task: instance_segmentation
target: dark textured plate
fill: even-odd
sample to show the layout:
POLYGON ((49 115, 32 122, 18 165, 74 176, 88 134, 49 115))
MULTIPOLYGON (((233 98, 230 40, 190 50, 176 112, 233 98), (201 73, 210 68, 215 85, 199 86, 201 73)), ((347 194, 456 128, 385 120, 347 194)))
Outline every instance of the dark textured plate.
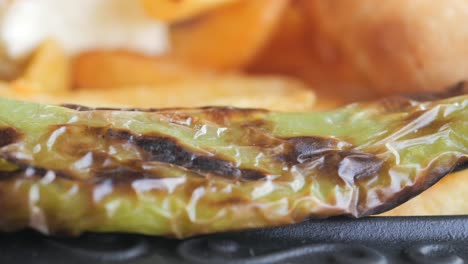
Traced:
POLYGON ((221 234, 194 238, 182 241, 134 235, 100 234, 87 234, 77 238, 51 238, 29 231, 0 235, 0 263, 24 264, 29 263, 40 264, 44 263, 53 264, 109 263, 152 264, 158 263, 169 264, 189 263, 228 264, 255 264, 272 263, 276 264, 343 263, 417 263, 460 264, 468 260, 468 216, 451 216, 449 217, 374 217, 356 220, 341 218, 322 220, 314 220, 286 227, 221 234))

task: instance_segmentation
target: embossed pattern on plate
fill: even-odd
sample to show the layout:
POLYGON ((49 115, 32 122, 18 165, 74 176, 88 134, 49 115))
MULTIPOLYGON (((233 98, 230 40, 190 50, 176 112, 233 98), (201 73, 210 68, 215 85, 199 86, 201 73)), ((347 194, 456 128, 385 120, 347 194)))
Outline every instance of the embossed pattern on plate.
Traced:
POLYGON ((355 220, 342 218, 323 220, 312 220, 300 224, 278 228, 254 230, 197 237, 181 241, 170 239, 124 234, 87 234, 78 238, 48 237, 29 231, 5 234, 0 234, 0 263, 30 264, 55 264, 110 263, 149 264, 159 263, 170 264, 202 263, 211 264, 278 264, 349 263, 372 264, 411 263, 464 264, 468 259, 468 216, 454 216, 452 217, 375 217, 355 220))

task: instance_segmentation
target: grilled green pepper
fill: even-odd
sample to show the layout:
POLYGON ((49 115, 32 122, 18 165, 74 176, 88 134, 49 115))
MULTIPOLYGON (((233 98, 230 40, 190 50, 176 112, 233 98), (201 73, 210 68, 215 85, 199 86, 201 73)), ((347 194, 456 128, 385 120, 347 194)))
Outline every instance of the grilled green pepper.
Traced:
POLYGON ((423 191, 452 170, 468 163, 468 96, 464 95, 437 101, 422 102, 396 97, 372 103, 353 104, 334 111, 299 113, 270 112, 265 110, 212 107, 193 109, 119 109, 93 109, 76 106, 52 106, 0 98, 0 226, 0 230, 10 231, 30 227, 48 234, 78 234, 85 231, 106 232, 124 232, 181 237, 224 231, 283 225, 308 219, 344 215, 358 217, 379 213, 392 208, 423 191))

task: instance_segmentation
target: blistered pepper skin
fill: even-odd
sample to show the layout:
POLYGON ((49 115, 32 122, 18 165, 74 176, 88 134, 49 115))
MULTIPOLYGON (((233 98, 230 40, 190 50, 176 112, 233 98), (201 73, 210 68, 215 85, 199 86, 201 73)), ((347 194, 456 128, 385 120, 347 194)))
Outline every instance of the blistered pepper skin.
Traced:
POLYGON ((373 103, 355 104, 329 112, 285 113, 251 109, 219 108, 145 110, 92 109, 75 106, 49 106, 0 98, 0 217, 0 230, 9 231, 30 227, 47 234, 78 234, 85 231, 102 232, 128 232, 181 238, 200 234, 290 224, 310 218, 321 218, 342 215, 358 217, 379 213, 392 208, 425 190, 446 174, 468 162, 468 96, 464 95, 436 101, 422 102, 396 97, 373 103))

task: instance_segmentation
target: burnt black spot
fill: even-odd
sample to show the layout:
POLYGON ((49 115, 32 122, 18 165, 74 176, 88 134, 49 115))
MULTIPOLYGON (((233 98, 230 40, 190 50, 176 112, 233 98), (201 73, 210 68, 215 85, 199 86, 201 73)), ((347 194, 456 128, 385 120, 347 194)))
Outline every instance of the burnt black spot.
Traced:
POLYGON ((17 171, 0 171, 0 181, 2 181, 3 179, 3 181, 12 179, 16 177, 17 177, 18 173, 17 171))
POLYGON ((290 165, 294 165, 303 163, 308 160, 315 159, 323 154, 327 153, 331 151, 338 151, 345 147, 350 147, 351 144, 344 142, 342 142, 334 138, 330 138, 314 136, 315 137, 296 137, 287 139, 287 142, 289 145, 290 150, 285 153, 278 156, 277 159, 281 161, 285 162, 290 165))
POLYGON ((377 177, 384 163, 384 162, 374 155, 372 154, 360 152, 355 150, 347 151, 342 151, 330 150, 332 151, 327 151, 308 160, 308 162, 315 162, 319 161, 316 166, 318 170, 318 176, 330 179, 335 178, 335 183, 341 183, 345 182, 353 184, 357 181, 367 179, 371 177, 377 177))
POLYGON ((162 162, 175 164, 181 166, 186 166, 192 163, 195 158, 195 154, 188 151, 183 148, 174 140, 167 138, 155 136, 143 136, 135 138, 135 143, 145 151, 151 155, 150 159, 162 162))
POLYGON ((192 168, 198 170, 205 172, 211 172, 218 175, 227 176, 237 177, 241 176, 243 178, 242 172, 231 162, 224 160, 211 157, 201 156, 197 156, 193 159, 192 168))
POLYGON ((248 181, 259 181, 265 179, 265 174, 259 171, 255 170, 254 170, 245 169, 241 170, 241 176, 243 180, 248 181))
POLYGON ((454 172, 456 172, 468 169, 468 157, 463 157, 456 165, 454 169, 454 172))
POLYGON ((346 151, 344 152, 340 152, 341 160, 338 165, 338 175, 342 178, 349 182, 353 182, 356 180, 365 179, 373 176, 377 176, 384 163, 382 160, 378 159, 375 155, 364 153, 346 151))
POLYGON ((144 151, 148 156, 144 159, 172 164, 203 173, 210 173, 226 177, 244 180, 258 180, 266 177, 263 172, 238 168, 233 162, 214 156, 207 156, 188 149, 181 144, 175 139, 166 136, 152 135, 134 135, 128 131, 124 131, 108 129, 105 137, 112 139, 125 140, 128 142, 134 144, 144 151))
POLYGON ((161 176, 152 174, 145 172, 141 169, 132 168, 127 166, 120 166, 112 168, 105 168, 99 169, 94 171, 94 176, 91 181, 95 184, 99 184, 109 180, 111 180, 113 184, 123 184, 130 183, 137 179, 154 178, 158 178, 161 176))
POLYGON ((354 149, 351 144, 334 138, 318 137, 297 137, 286 139, 289 146, 289 151, 276 157, 277 159, 291 166, 299 165, 301 167, 306 167, 313 163, 316 170, 317 168, 317 177, 324 177, 329 180, 331 180, 336 184, 342 184, 343 182, 353 183, 358 180, 364 179, 371 177, 377 176, 384 163, 385 162, 373 154, 362 152, 354 149))
POLYGON ((0 147, 3 147, 14 143, 20 139, 21 138, 21 134, 16 130, 13 128, 8 127, 6 128, 0 128, 0 147))

